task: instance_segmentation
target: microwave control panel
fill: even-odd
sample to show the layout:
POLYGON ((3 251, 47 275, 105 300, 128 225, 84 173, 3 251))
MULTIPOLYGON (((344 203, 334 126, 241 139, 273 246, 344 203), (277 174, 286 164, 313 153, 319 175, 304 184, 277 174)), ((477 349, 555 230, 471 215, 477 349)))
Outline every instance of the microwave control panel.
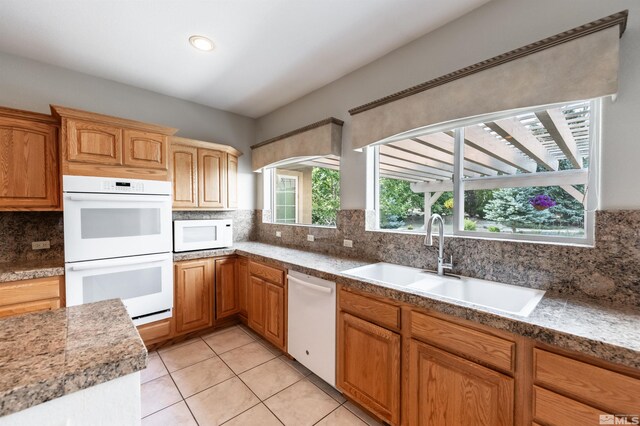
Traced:
POLYGON ((137 181, 132 182, 122 181, 104 181, 102 185, 103 191, 110 192, 144 192, 144 183, 137 181))

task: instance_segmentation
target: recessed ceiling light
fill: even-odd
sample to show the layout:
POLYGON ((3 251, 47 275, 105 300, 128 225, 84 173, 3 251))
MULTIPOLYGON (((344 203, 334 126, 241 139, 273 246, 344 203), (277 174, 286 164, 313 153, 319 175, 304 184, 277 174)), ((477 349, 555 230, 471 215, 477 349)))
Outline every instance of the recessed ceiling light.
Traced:
POLYGON ((192 35, 189 39, 190 44, 194 47, 199 50, 206 51, 210 51, 214 49, 215 45, 211 40, 206 37, 197 35, 192 35))

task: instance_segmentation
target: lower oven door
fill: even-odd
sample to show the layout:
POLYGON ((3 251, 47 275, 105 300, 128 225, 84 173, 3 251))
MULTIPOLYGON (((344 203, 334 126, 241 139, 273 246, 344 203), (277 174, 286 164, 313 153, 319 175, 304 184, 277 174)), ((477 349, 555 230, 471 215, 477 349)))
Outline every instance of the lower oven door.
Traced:
POLYGON ((159 254, 70 263, 66 263, 66 304, 70 306, 117 298, 121 298, 135 324, 139 325, 165 318, 170 318, 173 306, 173 262, 171 253, 159 254))

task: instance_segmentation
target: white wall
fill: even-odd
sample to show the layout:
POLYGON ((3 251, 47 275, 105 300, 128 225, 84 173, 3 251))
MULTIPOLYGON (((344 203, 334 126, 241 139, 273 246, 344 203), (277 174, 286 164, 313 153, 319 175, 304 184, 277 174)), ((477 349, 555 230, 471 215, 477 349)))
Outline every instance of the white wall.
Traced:
POLYGON ((246 117, 126 85, 7 54, 0 53, 0 105, 20 109, 45 113, 50 113, 49 104, 56 104, 136 120, 164 125, 180 129, 176 135, 197 139, 231 145, 244 153, 239 162, 239 209, 253 209, 255 205, 255 177, 251 170, 250 147, 255 141, 255 120, 246 117))
POLYGON ((640 190, 636 187, 640 179, 640 142, 636 126, 640 111, 640 13, 640 2, 636 0, 494 0, 468 14, 414 41, 302 98, 258 119, 257 126, 257 141, 261 141, 330 116, 346 120, 343 130, 342 181, 342 209, 365 209, 365 180, 366 166, 365 155, 351 150, 349 109, 516 48, 625 9, 629 9, 628 27, 621 41, 621 63, 619 96, 615 103, 605 102, 603 117, 603 153, 601 207, 605 209, 640 209, 640 190))

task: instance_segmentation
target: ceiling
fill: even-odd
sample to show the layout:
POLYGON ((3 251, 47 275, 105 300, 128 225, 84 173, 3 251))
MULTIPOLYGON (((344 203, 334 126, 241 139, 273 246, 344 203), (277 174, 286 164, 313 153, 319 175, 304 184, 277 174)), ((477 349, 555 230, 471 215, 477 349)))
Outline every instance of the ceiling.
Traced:
POLYGON ((487 2, 482 0, 190 0, 1 0, 0 5, 0 51, 17 55, 251 117, 259 117, 308 93, 366 64, 487 2), (192 34, 206 35, 218 46, 211 52, 197 51, 187 43, 192 34))

